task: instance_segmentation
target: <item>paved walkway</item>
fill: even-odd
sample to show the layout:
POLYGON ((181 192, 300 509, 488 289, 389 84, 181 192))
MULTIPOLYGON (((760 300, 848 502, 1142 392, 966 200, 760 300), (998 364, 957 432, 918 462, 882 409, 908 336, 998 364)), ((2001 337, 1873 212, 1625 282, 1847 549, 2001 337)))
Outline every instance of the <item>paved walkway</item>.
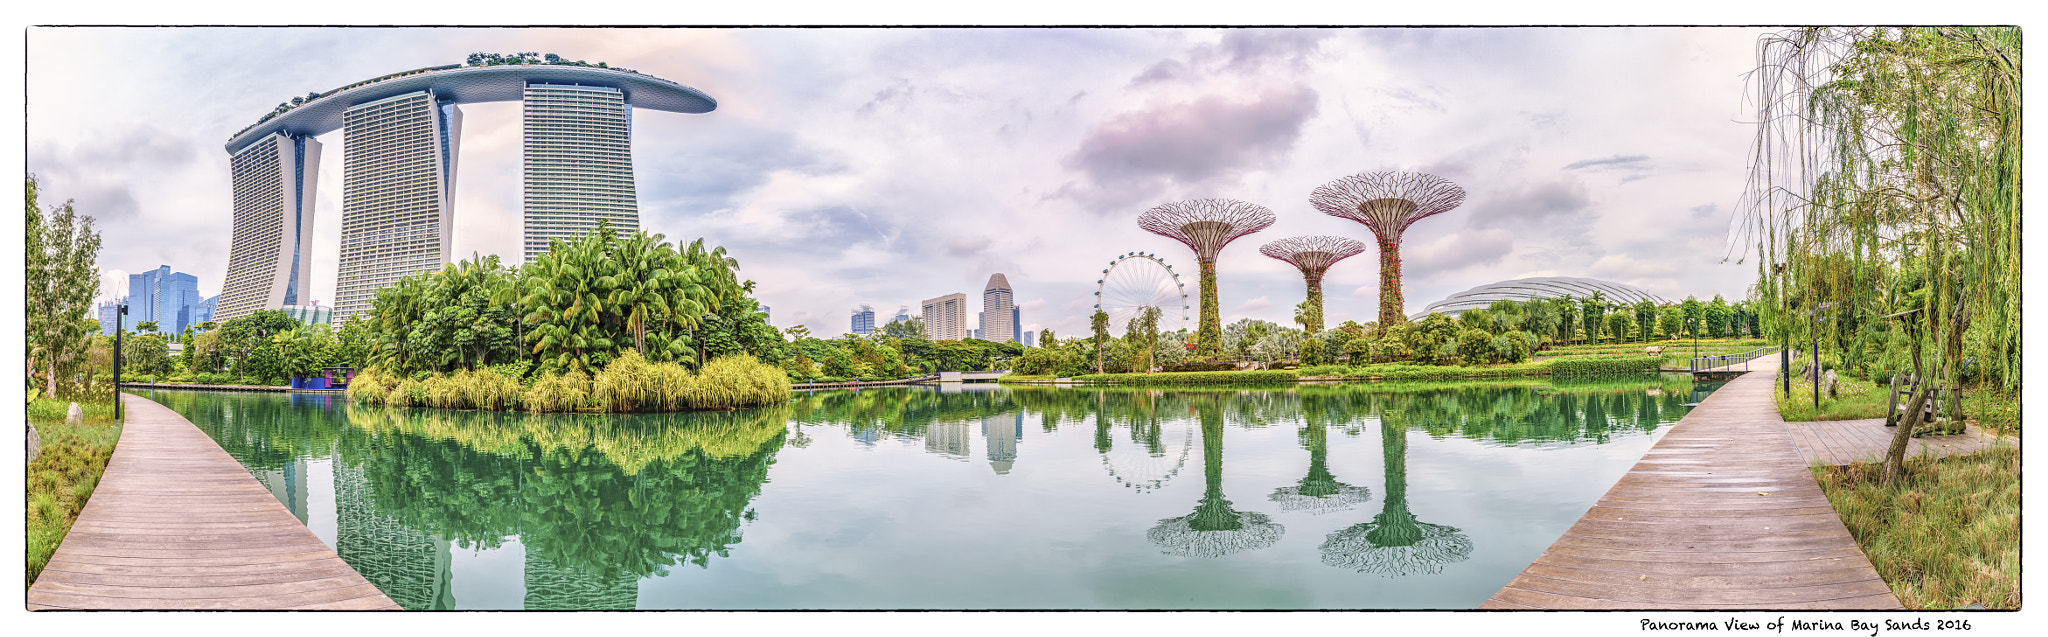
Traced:
POLYGON ((1727 383, 1681 420, 1569 530, 1522 573, 1480 607, 1492 609, 1898 609, 1902 607, 1857 546, 1815 482, 1788 426, 1778 416, 1771 396, 1777 359, 1752 361, 1752 372, 1727 383))
POLYGON ((396 610, 400 608, 339 558, 218 445, 179 414, 146 398, 124 393, 125 424, 118 445, 89 503, 26 596, 27 609, 331 609, 396 610))
MULTIPOLYGON (((1896 429, 1884 426, 1884 418, 1837 421, 1793 422, 1787 424, 1801 455, 1808 464, 1845 465, 1855 462, 1880 462, 1888 449, 1896 429)), ((1939 457, 1970 454, 1995 445, 2018 446, 2017 438, 2000 438, 1984 432, 1972 425, 1963 434, 1943 435, 1925 435, 1909 440, 1906 452, 1908 458, 1924 455, 1939 457)))

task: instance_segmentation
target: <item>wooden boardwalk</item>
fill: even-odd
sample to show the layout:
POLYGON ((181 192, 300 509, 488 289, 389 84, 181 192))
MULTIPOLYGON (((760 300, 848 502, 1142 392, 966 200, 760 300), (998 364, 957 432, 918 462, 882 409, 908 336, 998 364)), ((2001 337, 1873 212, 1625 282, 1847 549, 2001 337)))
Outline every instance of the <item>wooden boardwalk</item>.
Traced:
MULTIPOLYGON (((1801 455, 1808 464, 1845 465, 1855 462, 1880 462, 1890 444, 1895 428, 1884 426, 1884 418, 1838 421, 1793 422, 1787 424, 1801 455)), ((2017 438, 2000 438, 1984 432, 1972 425, 1963 434, 1943 435, 1927 435, 1909 440, 1906 452, 1907 457, 1965 455, 1996 445, 2018 445, 2017 438)))
POLYGON ((1778 416, 1771 395, 1776 359, 1752 361, 1753 372, 1729 382, 1682 419, 1565 534, 1481 608, 1492 609, 1900 609, 1901 605, 1865 557, 1820 490, 1788 426, 1778 416))
POLYGON ((27 595, 27 609, 248 609, 323 609, 396 610, 400 608, 329 549, 247 471, 212 440, 177 413, 141 396, 122 394, 126 417, 118 445, 92 498, 27 595))

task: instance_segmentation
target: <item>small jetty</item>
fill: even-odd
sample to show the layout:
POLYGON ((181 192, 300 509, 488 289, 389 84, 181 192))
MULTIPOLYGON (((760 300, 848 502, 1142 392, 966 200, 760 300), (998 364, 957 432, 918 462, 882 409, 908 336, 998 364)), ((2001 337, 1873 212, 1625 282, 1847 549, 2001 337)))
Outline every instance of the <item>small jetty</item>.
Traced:
POLYGON ((207 435, 171 409, 141 396, 122 394, 125 417, 121 437, 93 496, 25 598, 28 610, 87 609, 160 610, 400 610, 398 606, 328 548, 246 470, 207 435))
POLYGON ((1781 609, 1785 610, 1898 609, 1903 607, 1869 562, 1820 490, 1792 428, 1778 416, 1771 392, 1777 360, 1766 356, 1749 362, 1752 370, 1721 387, 1675 425, 1587 513, 1533 563, 1484 604, 1482 609, 1781 609))

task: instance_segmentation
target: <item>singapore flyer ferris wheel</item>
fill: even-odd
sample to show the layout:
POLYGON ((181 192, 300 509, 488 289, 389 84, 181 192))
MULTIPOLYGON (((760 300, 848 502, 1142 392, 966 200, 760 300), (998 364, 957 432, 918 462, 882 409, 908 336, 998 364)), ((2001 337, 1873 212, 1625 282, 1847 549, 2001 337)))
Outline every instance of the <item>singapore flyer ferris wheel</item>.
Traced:
POLYGON ((1186 328, 1190 309, 1186 288, 1172 267, 1154 254, 1139 252, 1124 253, 1113 260, 1100 273, 1095 308, 1107 313, 1112 331, 1120 331, 1145 307, 1157 307, 1161 310, 1159 329, 1165 333, 1186 328))

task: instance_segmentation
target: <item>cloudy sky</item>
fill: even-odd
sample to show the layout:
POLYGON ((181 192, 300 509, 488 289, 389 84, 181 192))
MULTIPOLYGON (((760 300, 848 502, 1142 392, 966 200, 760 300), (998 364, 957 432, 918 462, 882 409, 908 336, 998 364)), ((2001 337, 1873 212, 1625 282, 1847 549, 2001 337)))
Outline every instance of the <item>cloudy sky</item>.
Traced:
MULTIPOLYGON (((1100 269, 1117 254, 1147 250, 1192 273, 1192 252, 1135 226, 1137 214, 1159 203, 1201 197, 1229 197, 1271 207, 1279 222, 1223 251, 1220 296, 1225 322, 1251 316, 1287 324, 1304 291, 1296 270, 1257 253, 1262 242, 1309 233, 1372 239, 1363 225, 1315 212, 1307 194, 1326 181, 1369 170, 1421 170, 1453 180, 1470 193, 1463 207, 1413 226, 1405 249, 1408 311, 1475 285, 1528 276, 1586 276, 1634 284, 1669 298, 1744 295, 1755 266, 1728 261, 1731 208, 1741 191, 1751 134, 1743 88, 1760 28, 870 30, 37 28, 27 29, 27 165, 51 200, 73 199, 103 230, 103 298, 125 288, 125 274, 164 265, 197 275, 203 294, 219 293, 232 222, 225 140, 282 100, 401 70, 460 62, 468 53, 535 51, 621 66, 700 88, 720 101, 711 114, 636 113, 634 156, 643 226, 677 240, 704 237, 735 255, 780 328, 802 323, 821 335, 846 332, 850 308, 871 303, 882 314, 947 293, 978 294, 992 272, 1007 275, 1028 329, 1082 334, 1100 269)), ((521 126, 517 102, 464 104, 453 251, 519 257, 521 126)), ((311 266, 314 298, 331 303, 339 249, 341 134, 324 135, 311 266)), ((1332 267, 1325 284, 1332 322, 1376 315, 1377 264, 1370 253, 1332 267)))

